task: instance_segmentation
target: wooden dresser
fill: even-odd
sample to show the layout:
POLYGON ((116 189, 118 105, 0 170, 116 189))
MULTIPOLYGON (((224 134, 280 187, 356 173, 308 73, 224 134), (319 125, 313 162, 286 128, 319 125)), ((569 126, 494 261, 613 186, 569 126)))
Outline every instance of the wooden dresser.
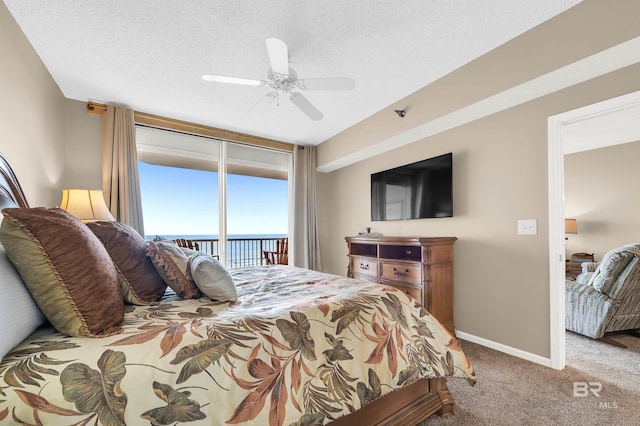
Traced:
POLYGON ((416 299, 454 335, 453 302, 453 266, 455 237, 435 237, 431 238, 409 237, 380 237, 359 236, 346 238, 349 260, 348 277, 364 279, 399 288, 416 299))

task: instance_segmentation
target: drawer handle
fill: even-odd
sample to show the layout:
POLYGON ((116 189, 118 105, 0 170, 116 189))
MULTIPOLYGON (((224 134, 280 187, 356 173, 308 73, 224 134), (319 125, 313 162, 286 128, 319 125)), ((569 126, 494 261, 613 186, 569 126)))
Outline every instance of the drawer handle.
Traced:
POLYGON ((403 277, 407 276, 410 271, 407 268, 404 272, 397 270, 394 266, 393 270, 393 274, 397 276, 401 276, 403 277))
POLYGON ((360 269, 364 270, 368 270, 369 268, 369 264, 366 264, 366 265, 362 263, 360 265, 360 269))

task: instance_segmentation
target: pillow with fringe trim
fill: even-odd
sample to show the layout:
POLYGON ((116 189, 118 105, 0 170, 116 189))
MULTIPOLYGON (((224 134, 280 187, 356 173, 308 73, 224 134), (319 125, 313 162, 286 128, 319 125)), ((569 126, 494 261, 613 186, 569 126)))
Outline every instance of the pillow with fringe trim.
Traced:
POLYGON ((168 286, 175 291, 177 295, 185 299, 197 298, 201 297, 201 292, 192 280, 189 269, 189 264, 187 255, 174 243, 167 240, 162 240, 158 241, 151 241, 148 245, 147 254, 156 270, 168 286))
POLYGON ((52 325, 61 333, 72 336, 103 337, 119 333, 123 330, 119 325, 124 317, 124 304, 119 288, 117 271, 105 247, 83 222, 60 208, 6 208, 2 210, 4 218, 0 227, 0 238, 9 259, 14 265, 39 308, 52 325))

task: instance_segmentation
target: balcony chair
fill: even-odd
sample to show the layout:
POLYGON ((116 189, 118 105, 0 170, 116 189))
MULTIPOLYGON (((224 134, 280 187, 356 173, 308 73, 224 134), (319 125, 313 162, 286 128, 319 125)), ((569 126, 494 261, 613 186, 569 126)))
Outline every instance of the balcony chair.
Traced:
POLYGON ((608 252, 599 263, 586 262, 582 264, 583 273, 578 276, 575 281, 565 280, 566 300, 566 315, 565 321, 566 329, 571 331, 621 347, 626 346, 604 335, 608 333, 624 331, 639 337, 640 321, 640 243, 635 243, 614 249, 608 252))
POLYGON ((187 248, 198 251, 200 250, 199 244, 196 242, 191 240, 178 238, 174 240, 177 246, 187 248))
POLYGON ((288 264, 288 238, 284 238, 276 241, 276 251, 263 251, 265 259, 267 265, 282 264, 288 264))

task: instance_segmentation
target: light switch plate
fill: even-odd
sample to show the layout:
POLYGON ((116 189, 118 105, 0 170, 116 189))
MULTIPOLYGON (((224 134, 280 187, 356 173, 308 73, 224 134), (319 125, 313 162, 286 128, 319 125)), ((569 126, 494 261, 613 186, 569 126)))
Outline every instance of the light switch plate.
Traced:
POLYGON ((527 219, 525 220, 518 220, 518 235, 537 235, 537 219, 527 219))

